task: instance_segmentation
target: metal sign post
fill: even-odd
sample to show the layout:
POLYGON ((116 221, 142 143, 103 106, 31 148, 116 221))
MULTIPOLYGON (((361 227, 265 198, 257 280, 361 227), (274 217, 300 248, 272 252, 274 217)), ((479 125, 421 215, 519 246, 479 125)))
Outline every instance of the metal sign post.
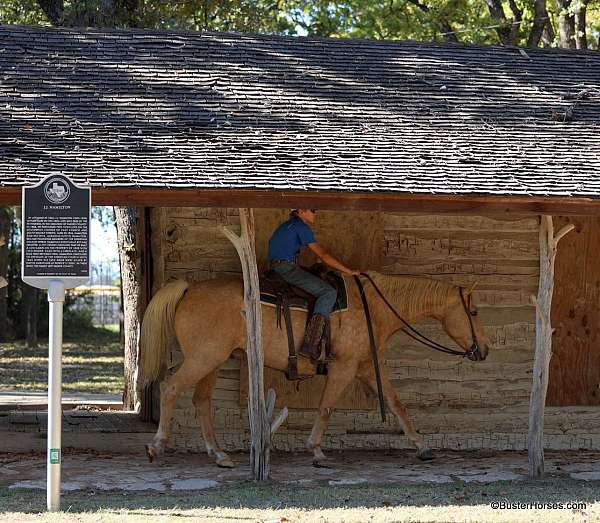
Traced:
POLYGON ((49 312, 49 349, 47 463, 47 507, 49 511, 58 511, 60 507, 61 457, 62 334, 63 322, 63 307, 66 289, 87 283, 90 276, 90 252, 91 190, 74 184, 67 176, 57 174, 49 176, 33 187, 23 188, 22 201, 23 217, 22 278, 25 283, 38 288, 48 290, 49 312))

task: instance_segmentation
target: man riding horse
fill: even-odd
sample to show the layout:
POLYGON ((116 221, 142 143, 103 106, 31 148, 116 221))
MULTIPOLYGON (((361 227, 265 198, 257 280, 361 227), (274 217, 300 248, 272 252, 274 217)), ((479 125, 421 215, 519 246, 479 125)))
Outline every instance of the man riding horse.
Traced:
MULTIPOLYGON (((335 346, 335 359, 330 364, 313 426, 307 441, 316 463, 323 462, 325 456, 321 447, 326 428, 338 401, 348 386, 357 378, 376 393, 381 389, 388 408, 398 420, 397 431, 405 435, 414 445, 419 459, 432 459, 433 455, 424 436, 417 431, 385 368, 380 369, 380 385, 375 371, 373 346, 383 362, 390 338, 400 330, 408 333, 429 347, 474 361, 483 361, 488 354, 489 342, 479 316, 471 287, 462 288, 447 282, 414 276, 390 275, 368 270, 364 275, 365 284, 361 291, 358 285, 347 285, 348 306, 331 325, 331 339, 335 346), (461 349, 455 350, 427 338, 411 326, 429 318, 438 321, 445 332, 461 349), (363 299, 368 303, 373 329, 368 329, 363 299)), ((143 387, 159 378, 165 372, 174 341, 180 346, 183 361, 174 373, 168 372, 160 387, 160 423, 152 442, 145 447, 151 462, 163 452, 171 436, 173 410, 180 393, 194 386, 193 403, 207 451, 220 467, 234 467, 233 461, 219 445, 214 430, 212 400, 220 369, 238 349, 247 350, 247 331, 243 312, 245 301, 243 278, 226 277, 193 282, 175 280, 166 284, 154 295, 145 312, 140 333, 140 361, 138 386, 143 387)), ((284 274, 297 274, 321 288, 321 282, 306 277, 294 262, 300 247, 306 244, 328 265, 347 274, 356 273, 331 257, 314 239, 310 226, 314 221, 314 212, 301 208, 288 224, 302 229, 289 239, 292 247, 277 252, 277 236, 286 232, 276 233, 270 259, 286 261, 275 265, 284 274)), ((289 347, 285 332, 277 325, 277 310, 269 305, 261 308, 264 366, 284 372, 289 371, 289 347)), ((294 311, 291 315, 292 330, 300 331, 305 328, 306 318, 304 311, 294 311)), ((301 375, 314 375, 316 370, 308 360, 302 359, 298 370, 301 375)), ((318 308, 322 316, 329 312, 326 299, 318 308)), ((335 300, 329 294, 329 305, 335 300)))
POLYGON ((316 222, 316 209, 294 209, 290 214, 290 218, 276 229, 270 239, 269 244, 268 256, 270 267, 288 283, 299 288, 316 297, 313 315, 305 331, 304 340, 298 354, 314 362, 319 358, 320 352, 319 344, 327 321, 336 301, 337 291, 329 284, 318 277, 305 270, 297 264, 297 257, 302 246, 307 246, 327 266, 348 275, 359 275, 361 271, 350 269, 328 253, 324 246, 317 242, 311 228, 316 222))

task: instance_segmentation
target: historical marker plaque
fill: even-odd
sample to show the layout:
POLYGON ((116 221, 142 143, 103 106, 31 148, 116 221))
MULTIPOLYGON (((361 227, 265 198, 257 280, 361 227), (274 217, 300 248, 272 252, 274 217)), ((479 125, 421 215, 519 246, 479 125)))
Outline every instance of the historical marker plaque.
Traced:
POLYGON ((90 275, 90 225, 91 189, 76 186, 67 176, 57 174, 48 176, 37 185, 23 189, 23 234, 22 257, 22 278, 26 283, 39 288, 48 288, 48 281, 52 279, 64 280, 65 288, 73 287, 88 282, 90 275))

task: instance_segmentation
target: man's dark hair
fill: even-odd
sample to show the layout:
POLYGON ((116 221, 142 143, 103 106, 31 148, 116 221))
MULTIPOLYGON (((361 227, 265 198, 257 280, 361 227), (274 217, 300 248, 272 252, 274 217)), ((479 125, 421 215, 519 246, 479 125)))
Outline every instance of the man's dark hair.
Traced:
POLYGON ((298 217, 298 209, 294 209, 290 212, 289 217, 292 218, 298 217))

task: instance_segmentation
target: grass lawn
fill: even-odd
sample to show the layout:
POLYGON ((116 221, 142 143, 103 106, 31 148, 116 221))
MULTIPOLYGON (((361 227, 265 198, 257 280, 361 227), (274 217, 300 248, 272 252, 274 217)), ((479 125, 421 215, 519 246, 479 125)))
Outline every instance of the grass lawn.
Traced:
MULTIPOLYGON (((99 327, 80 335, 75 340, 67 339, 63 342, 63 390, 91 393, 109 393, 120 394, 123 390, 123 356, 119 341, 118 327, 108 326, 104 328, 99 327)), ((29 348, 22 342, 0 344, 0 390, 11 391, 47 391, 48 367, 48 347, 47 340, 41 340, 38 348, 29 348)))
POLYGON ((512 482, 504 481, 485 484, 469 484, 458 482, 443 484, 425 484, 333 486, 306 487, 268 483, 259 486, 251 482, 242 482, 208 490, 176 493, 104 492, 93 491, 65 493, 62 498, 62 513, 49 514, 44 512, 46 504, 44 491, 11 491, 0 486, 0 521, 95 522, 180 522, 184 521, 247 522, 263 521, 274 522, 302 521, 311 522, 335 521, 358 522, 425 521, 429 522, 464 521, 506 522, 537 521, 552 523, 567 521, 600 521, 600 481, 549 480, 533 482, 512 482), (538 509, 513 508, 505 509, 492 507, 492 502, 510 502, 565 503, 572 502, 584 503, 586 508, 538 509))

